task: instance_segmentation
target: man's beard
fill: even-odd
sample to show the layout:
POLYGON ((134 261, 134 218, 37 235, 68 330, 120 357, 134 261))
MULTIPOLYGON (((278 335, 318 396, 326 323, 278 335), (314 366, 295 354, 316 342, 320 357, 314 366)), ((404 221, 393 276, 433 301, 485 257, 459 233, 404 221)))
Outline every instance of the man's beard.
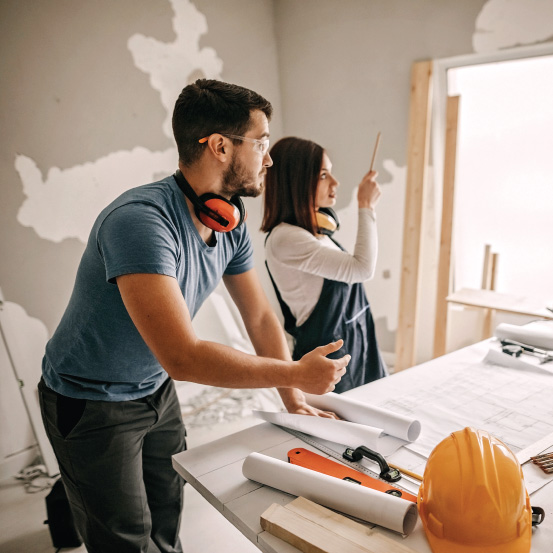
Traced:
POLYGON ((227 195, 231 197, 235 195, 246 197, 255 197, 259 196, 262 190, 261 176, 249 173, 241 163, 237 159, 236 155, 234 155, 228 168, 223 175, 223 181, 221 191, 223 195, 227 195))

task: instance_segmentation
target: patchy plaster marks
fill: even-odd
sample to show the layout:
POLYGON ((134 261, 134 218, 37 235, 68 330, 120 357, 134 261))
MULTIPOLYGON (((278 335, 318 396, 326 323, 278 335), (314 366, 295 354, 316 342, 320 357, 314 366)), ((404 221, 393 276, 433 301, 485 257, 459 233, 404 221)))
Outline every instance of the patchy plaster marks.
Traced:
POLYGON ((473 36, 473 47, 476 52, 488 52, 510 47, 532 44, 544 41, 553 37, 553 0, 491 0, 485 4, 476 21, 476 30, 473 36))
POLYGON ((163 124, 163 131, 169 138, 173 138, 171 123, 171 119, 175 101, 181 91, 183 82, 195 73, 194 78, 202 77, 213 79, 219 79, 223 64, 217 56, 215 50, 211 48, 199 49, 199 37, 207 32, 207 24, 205 16, 199 12, 189 0, 171 0, 175 15, 173 19, 173 27, 177 37, 173 43, 163 43, 151 37, 146 37, 140 34, 135 34, 129 39, 128 44, 136 66, 144 72, 150 75, 150 82, 153 88, 160 93, 161 101, 167 112, 167 116, 163 124))
POLYGON ((22 205, 18 213, 18 221, 25 226, 32 227, 40 237, 58 243, 67 238, 76 238, 85 244, 95 219, 103 208, 128 188, 152 181, 153 175, 161 171, 166 175, 175 170, 176 150, 172 148, 159 152, 152 152, 142 147, 137 147, 130 151, 120 151, 109 154, 94 161, 62 170, 56 167, 49 168, 45 179, 33 159, 23 155, 18 155, 15 162, 15 167, 23 184, 23 192, 27 198, 22 205))
MULTIPOLYGON (((159 176, 171 173, 176 166, 177 154, 176 147, 159 152, 153 152, 138 146, 130 151, 113 152, 96 160, 62 170, 56 167, 49 168, 45 179, 34 161, 26 155, 16 155, 15 166, 23 185, 23 191, 26 197, 18 212, 17 219, 22 225, 33 228, 40 237, 57 243, 67 238, 77 237, 81 242, 86 243, 89 231, 99 211, 124 191, 138 185, 153 181, 159 176)), ((220 78, 222 63, 212 48, 199 48, 200 37, 207 32, 207 21, 190 0, 170 0, 174 10, 173 25, 177 38, 171 43, 162 43, 152 38, 137 34, 129 38, 128 45, 136 66, 141 70, 149 74, 152 87, 160 93, 162 103, 168 113, 163 125, 163 132, 171 138, 171 118, 174 103, 184 83, 201 75, 211 78, 220 78)))

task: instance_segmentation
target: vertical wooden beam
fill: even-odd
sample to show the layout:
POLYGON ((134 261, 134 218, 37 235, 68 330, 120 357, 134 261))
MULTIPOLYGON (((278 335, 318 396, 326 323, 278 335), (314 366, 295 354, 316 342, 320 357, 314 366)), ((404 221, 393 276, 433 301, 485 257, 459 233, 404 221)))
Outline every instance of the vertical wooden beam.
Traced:
POLYGON ((489 289, 491 290, 495 290, 496 286, 497 269, 498 265, 498 253, 493 253, 492 255, 491 270, 490 281, 490 285, 489 289))
POLYGON ((451 258, 453 223, 454 190, 455 184, 458 118, 459 110, 459 96, 447 97, 443 187, 440 248, 436 291, 436 310, 434 336, 434 347, 433 356, 437 357, 446 354, 447 324, 448 307, 446 299, 451 290, 451 258))
POLYGON ((491 245, 486 243, 485 248, 483 267, 482 280, 481 289, 487 290, 491 289, 490 286, 492 257, 491 256, 491 245))
POLYGON ((399 371, 412 366, 416 363, 415 358, 416 322, 418 299, 420 249, 423 207, 424 189, 429 149, 429 136, 431 113, 431 95, 432 61, 415 62, 412 67, 408 141, 406 187, 403 239, 403 246, 398 325, 396 340, 395 371, 399 371))
MULTIPOLYGON (((496 277, 498 261, 498 254, 493 252, 488 258, 488 269, 489 274, 487 278, 487 289, 491 290, 495 290, 496 282, 496 277)), ((493 324, 496 310, 492 309, 485 309, 482 330, 482 339, 490 338, 493 334, 493 324)))

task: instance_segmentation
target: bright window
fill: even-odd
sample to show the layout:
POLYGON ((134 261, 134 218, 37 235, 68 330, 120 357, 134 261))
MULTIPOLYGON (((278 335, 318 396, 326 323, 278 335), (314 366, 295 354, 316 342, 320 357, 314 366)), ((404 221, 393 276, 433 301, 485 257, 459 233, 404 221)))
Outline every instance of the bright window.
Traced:
POLYGON ((454 289, 480 287, 485 244, 491 244, 493 252, 499 253, 496 286, 498 292, 532 296, 548 300, 553 298, 553 55, 454 68, 448 71, 448 95, 461 95, 460 106, 455 194, 453 253, 454 289))

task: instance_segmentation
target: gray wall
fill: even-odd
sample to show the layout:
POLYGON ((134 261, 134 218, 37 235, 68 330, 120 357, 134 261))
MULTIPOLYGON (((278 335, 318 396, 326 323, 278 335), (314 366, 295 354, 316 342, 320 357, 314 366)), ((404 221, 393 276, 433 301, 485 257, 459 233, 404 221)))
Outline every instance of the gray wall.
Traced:
MULTIPOLYGON (((137 147, 170 155, 173 144, 162 127, 167 111, 162 98, 147 74, 137 68, 129 51, 128 38, 139 33, 165 44, 176 40, 173 18, 175 6, 196 8, 205 18, 207 29, 198 31, 200 48, 214 49, 205 55, 222 60, 219 78, 253 88, 274 102, 275 116, 271 126, 273 140, 288 134, 314 139, 328 150, 341 185, 337 207, 346 215, 356 212, 351 201, 359 180, 368 167, 377 131, 383 131, 377 166, 384 191, 378 210, 380 250, 376 279, 367 285, 382 347, 393 352, 397 318, 403 213, 410 68, 416 60, 474 53, 475 33, 485 36, 490 50, 551 40, 553 29, 544 29, 553 1, 534 2, 534 11, 522 15, 514 9, 526 3, 503 0, 237 0, 198 0, 189 7, 188 0, 44 0, 4 0, 0 5, 0 73, 3 85, 0 106, 0 171, 2 178, 0 201, 0 287, 6 300, 21 305, 30 317, 40 320, 51 335, 68 301, 84 240, 69 236, 56 240, 17 219, 28 194, 14 165, 18 153, 32 159, 45 179, 55 167, 63 172, 92 162, 119 151, 132 151, 137 147)), ((258 268, 271 300, 275 301, 263 267, 263 237, 259 232, 261 200, 247 200, 258 268)), ((40 218, 59 208, 55 223, 63 227, 63 216, 79 212, 79 178, 65 206, 47 189, 40 218)), ((173 79, 181 87, 203 73, 174 67, 173 79)), ((349 216, 343 223, 343 240, 348 247, 355 234, 349 216)), ((139 176, 123 186, 147 183, 147 174, 139 176)), ((122 166, 120 180, 129 172, 122 166)))
MULTIPOLYGON (((16 218, 24 197, 21 180, 13 165, 17 153, 33 158, 44 175, 52 167, 64 169, 96 160, 112 152, 142 146, 152 151, 164 150, 174 144, 160 128, 165 116, 158 92, 150 86, 147 75, 134 66, 127 44, 128 38, 138 32, 168 43, 176 38, 171 23, 173 12, 170 2, 161 0, 99 0, 94 2, 54 0, 39 2, 31 0, 7 0, 0 5, 0 39, 2 87, 1 105, 0 168, 2 179, 0 210, 0 285, 6 299, 22 305, 29 314, 41 319, 52 333, 67 303, 84 243, 74 238, 65 239, 58 243, 43 239, 31 228, 22 226, 16 218)), ((209 31, 200 38, 200 45, 213 47, 223 61, 222 79, 252 87, 272 100, 276 109, 273 131, 279 133, 281 116, 273 23, 273 6, 270 0, 220 2, 204 0, 197 4, 207 16, 209 31)), ((176 68, 175 79, 185 85, 199 74, 179 74, 176 68)))
MULTIPOLYGON (((400 271, 405 193, 405 173, 411 65, 416 61, 496 51, 501 48, 521 46, 552 40, 553 34, 553 2, 549 0, 534 3, 530 11, 523 0, 512 2, 504 0, 344 0, 281 0, 274 2, 285 134, 311 138, 327 149, 334 166, 333 171, 341 182, 337 206, 346 223, 340 237, 350 249, 354 239, 355 204, 352 194, 369 165, 377 132, 381 130, 382 136, 376 166, 384 193, 378 207, 379 257, 375 278, 365 285, 376 321, 381 349, 394 352, 399 306, 400 271)), ((436 221, 428 221, 427 244, 430 248, 438 242, 436 221)), ((432 305, 421 305, 419 316, 423 321, 433 316, 432 305)), ((422 252, 430 258, 434 252, 422 252)), ((427 345, 422 344, 422 356, 427 345)), ((436 270, 427 262, 432 273, 436 270)))
MULTIPOLYGON (((39 322, 45 327, 45 335, 52 335, 67 303, 84 246, 82 237, 71 237, 75 230, 63 231, 63 218, 68 216, 68 227, 78 228, 80 215, 89 217, 87 199, 108 205, 113 191, 103 190, 91 165, 105 165, 114 151, 121 157, 121 167, 116 176, 109 175, 114 189, 140 185, 150 180, 151 166, 141 174, 141 158, 154 158, 156 152, 164 153, 164 175, 177 168, 176 150, 172 155, 173 142, 162 129, 167 113, 162 97, 147 73, 136 67, 127 41, 138 33, 167 45, 176 40, 173 18, 177 6, 185 7, 184 26, 189 25, 180 54, 190 49, 190 63, 183 59, 166 78, 179 89, 205 73, 198 68, 197 42, 208 60, 222 60, 219 78, 255 89, 271 100, 275 108, 271 131, 278 137, 282 127, 272 0, 199 1, 197 6, 206 17, 190 14, 189 0, 97 0, 93 2, 68 0, 6 0, 0 3, 0 72, 2 83, 0 106, 0 172, 2 176, 0 203, 0 287, 5 301, 22 306, 29 318, 29 329, 39 322), (14 164, 19 153, 33 160, 52 192, 39 201, 41 190, 27 190, 14 164), (31 211, 43 226, 21 223, 21 211, 30 194, 35 197, 31 211), (54 173, 57 169, 70 179, 62 185, 54 173), (90 185, 106 197, 97 198, 87 189, 90 185), (55 226, 61 226, 60 238, 52 238, 55 226), (80 181, 78 176, 87 174, 92 181, 80 181), (137 146, 145 150, 136 154, 137 146)), ((21 459, 21 466, 30 459, 27 447, 33 443, 11 368, 3 356, 0 365, 0 414, 0 478, 13 469, 15 459, 21 459), (10 439, 15 432, 25 437, 15 442, 10 439)), ((252 209, 253 228, 259 227, 260 220, 252 209)), ((36 364, 36 383, 41 370, 36 364)))

